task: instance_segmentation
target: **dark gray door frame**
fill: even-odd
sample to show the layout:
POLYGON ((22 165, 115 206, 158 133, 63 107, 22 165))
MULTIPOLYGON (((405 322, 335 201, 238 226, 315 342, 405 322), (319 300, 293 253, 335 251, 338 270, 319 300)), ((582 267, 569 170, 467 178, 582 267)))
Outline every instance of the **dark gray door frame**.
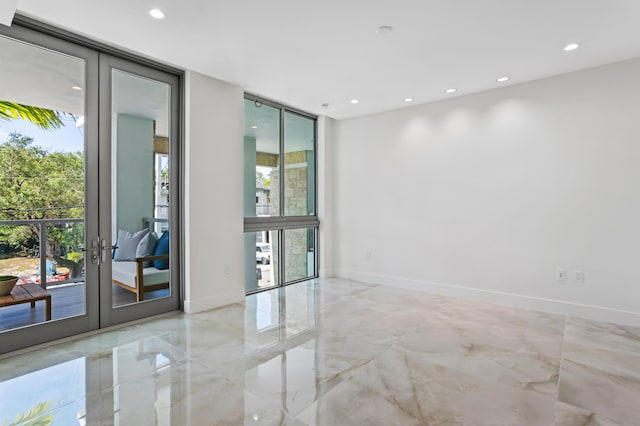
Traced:
MULTIPOLYGON (((15 25, 9 28, 0 25, 0 35, 84 60, 85 64, 85 122, 84 126, 85 138, 84 142, 85 156, 85 247, 90 247, 90 240, 98 235, 98 90, 98 53, 90 49, 31 30, 15 25)), ((0 334, 0 354, 46 342, 97 329, 100 325, 98 312, 99 300, 98 284, 99 280, 99 267, 87 259, 85 266, 85 314, 63 319, 44 322, 33 326, 6 331, 0 334)))
MULTIPOLYGON (((170 85, 169 107, 170 119, 169 154, 171 182, 181 182, 178 178, 179 149, 180 131, 179 121, 180 111, 180 95, 179 78, 171 74, 106 54, 100 54, 100 126, 99 131, 101 166, 99 179, 100 189, 99 206, 100 235, 110 247, 115 242, 111 241, 112 229, 112 216, 111 212, 112 194, 111 167, 112 155, 112 70, 117 70, 170 85)), ((101 268, 100 277, 101 286, 100 293, 100 326, 105 327, 180 309, 180 238, 176 238, 181 234, 179 226, 178 203, 170 203, 171 207, 169 225, 170 240, 170 296, 113 308, 111 281, 111 258, 106 259, 101 268)), ((181 194, 172 194, 172 199, 179 200, 181 194)))

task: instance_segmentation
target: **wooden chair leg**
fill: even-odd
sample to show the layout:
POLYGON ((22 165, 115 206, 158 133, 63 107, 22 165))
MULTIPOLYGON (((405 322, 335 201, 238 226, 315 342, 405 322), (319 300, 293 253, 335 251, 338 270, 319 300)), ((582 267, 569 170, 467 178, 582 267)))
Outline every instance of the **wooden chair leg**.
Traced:
POLYGON ((137 302, 143 301, 144 299, 144 289, 143 274, 143 270, 142 263, 138 261, 136 271, 136 298, 137 302))

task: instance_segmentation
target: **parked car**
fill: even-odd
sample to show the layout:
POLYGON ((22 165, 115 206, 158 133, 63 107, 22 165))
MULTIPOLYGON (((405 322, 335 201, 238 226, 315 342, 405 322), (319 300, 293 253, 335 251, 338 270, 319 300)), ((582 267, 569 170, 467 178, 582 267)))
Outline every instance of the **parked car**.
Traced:
POLYGON ((266 243, 256 243, 256 257, 257 263, 265 264, 269 264, 271 261, 271 248, 270 244, 266 243))

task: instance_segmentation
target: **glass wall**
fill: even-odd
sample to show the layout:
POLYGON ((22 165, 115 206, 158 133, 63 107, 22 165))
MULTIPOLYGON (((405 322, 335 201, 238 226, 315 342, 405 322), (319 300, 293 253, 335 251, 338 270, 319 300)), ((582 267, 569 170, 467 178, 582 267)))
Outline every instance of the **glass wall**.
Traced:
POLYGON ((284 161, 284 172, 285 216, 306 216, 315 214, 315 120, 293 113, 286 111, 284 117, 285 128, 284 149, 285 154, 284 161))
POLYGON ((279 244, 278 231, 270 230, 265 231, 251 232, 245 233, 245 250, 255 250, 255 261, 250 257, 248 260, 249 266, 246 270, 250 273, 255 264, 255 275, 249 275, 245 277, 245 291, 250 292, 271 288, 278 286, 280 281, 279 277, 278 268, 279 244))
POLYGON ((245 98, 245 130, 244 134, 245 156, 245 217, 259 217, 280 216, 279 192, 280 150, 280 109, 259 103, 245 98), (255 185, 251 178, 255 175, 255 185))
POLYGON ((310 278, 317 277, 316 231, 319 225, 316 213, 316 117, 246 94, 244 108, 244 143, 245 157, 244 164, 245 260, 245 290, 249 293, 310 278), (271 258, 267 260, 263 250, 269 250, 271 258), (285 247, 282 252, 277 247, 285 247))
POLYGON ((315 276, 315 228, 306 228, 304 229, 288 229, 284 231, 285 251, 285 280, 288 282, 309 278, 315 276))

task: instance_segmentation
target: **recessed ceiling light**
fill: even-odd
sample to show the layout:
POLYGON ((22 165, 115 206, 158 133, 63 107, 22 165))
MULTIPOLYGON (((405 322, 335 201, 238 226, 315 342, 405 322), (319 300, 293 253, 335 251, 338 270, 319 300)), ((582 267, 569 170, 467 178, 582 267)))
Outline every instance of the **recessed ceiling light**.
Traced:
POLYGON ((510 78, 509 76, 502 76, 504 77, 497 78, 496 81, 499 82, 505 82, 511 79, 510 78))
POLYGON ((573 43, 566 45, 564 48, 565 51, 572 51, 580 47, 581 46, 577 43, 573 43))
POLYGON ((165 16, 164 12, 161 10, 156 8, 149 10, 149 15, 154 18, 157 19, 163 19, 165 16))
POLYGON ((457 92, 457 89, 455 88, 450 88, 445 90, 446 93, 451 94, 457 92))
POLYGON ((415 99, 408 97, 410 98, 404 98, 404 102, 411 102, 415 99))
POLYGON ((81 91, 83 89, 79 86, 73 86, 70 88, 77 91, 81 91))
POLYGON ((357 99, 353 99, 350 101, 352 104, 356 104, 359 103, 359 100, 357 99))
POLYGON ((250 127, 253 129, 258 129, 258 126, 254 125, 250 127))
POLYGON ((382 36, 390 34, 393 30, 394 29, 390 26, 386 25, 385 26, 381 26, 376 29, 376 32, 377 34, 382 36))

